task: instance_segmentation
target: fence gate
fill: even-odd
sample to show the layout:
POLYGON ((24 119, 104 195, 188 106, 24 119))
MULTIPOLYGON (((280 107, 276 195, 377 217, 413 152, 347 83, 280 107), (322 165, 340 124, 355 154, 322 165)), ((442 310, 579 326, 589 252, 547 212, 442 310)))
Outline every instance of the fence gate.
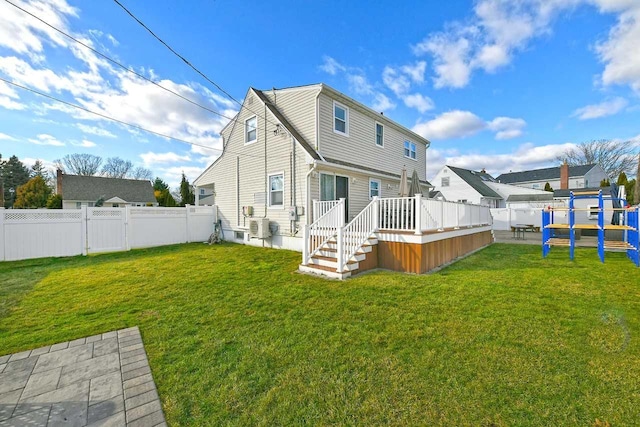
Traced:
POLYGON ((127 250, 126 231, 126 208, 102 208, 87 208, 87 220, 86 224, 87 230, 87 253, 93 253, 119 251, 127 250))

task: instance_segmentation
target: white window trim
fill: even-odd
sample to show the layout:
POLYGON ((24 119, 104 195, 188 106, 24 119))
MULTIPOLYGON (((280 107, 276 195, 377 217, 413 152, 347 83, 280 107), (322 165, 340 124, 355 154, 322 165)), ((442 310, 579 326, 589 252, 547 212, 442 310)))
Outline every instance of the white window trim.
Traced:
POLYGON ((351 193, 351 186, 352 178, 348 175, 346 175, 329 171, 323 171, 319 172, 318 179, 318 189, 319 201, 321 198, 322 187, 320 175, 329 175, 334 177, 334 201, 339 199, 335 199, 336 187, 336 177, 346 178, 348 187, 347 190, 349 196, 351 193))
POLYGON ((284 170, 280 172, 275 172, 268 174, 268 184, 267 201, 267 205, 269 209, 285 209, 285 199, 286 201, 285 194, 285 175, 284 170), (283 201, 282 205, 271 205, 271 176, 278 176, 282 174, 283 183, 283 187, 282 191, 283 195, 283 201))
POLYGON ((374 127, 375 134, 375 138, 374 142, 376 146, 380 148, 384 148, 384 144, 385 134, 386 132, 384 124, 381 123, 376 121, 374 127), (377 127, 379 124, 382 128, 382 143, 380 146, 377 142, 377 127))
POLYGON ((381 192, 382 194, 382 184, 380 179, 370 178, 369 179, 369 200, 373 200, 373 196, 371 194, 371 184, 372 182, 376 182, 378 185, 378 197, 382 197, 381 192))
POLYGON ((334 100, 333 102, 332 119, 332 128, 334 133, 345 136, 349 137, 349 120, 350 112, 348 107, 334 100), (335 124, 336 119, 335 110, 336 105, 337 106, 345 110, 345 132, 337 131, 335 124))
POLYGON ((409 140, 405 140, 403 143, 403 153, 404 157, 410 159, 414 161, 416 161, 418 160, 417 149, 417 144, 409 140), (415 158, 411 157, 410 155, 408 156, 405 154, 404 153, 405 148, 404 145, 405 142, 408 142, 410 144, 410 148, 409 149, 411 154, 411 145, 415 146, 414 147, 413 153, 414 151, 416 155, 415 158))
POLYGON ((247 145, 253 144, 253 143, 257 142, 258 138, 257 125, 257 117, 255 114, 254 116, 247 118, 244 122, 244 144, 247 145), (250 141, 248 139, 248 121, 253 120, 251 119, 256 119, 255 134, 255 139, 254 139, 250 141))

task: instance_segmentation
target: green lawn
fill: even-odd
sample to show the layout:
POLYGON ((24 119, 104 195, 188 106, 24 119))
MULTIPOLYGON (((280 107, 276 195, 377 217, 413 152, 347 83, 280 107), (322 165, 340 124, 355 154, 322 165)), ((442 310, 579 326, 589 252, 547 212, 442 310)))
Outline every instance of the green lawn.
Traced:
POLYGON ((167 419, 170 425, 472 425, 476 426, 527 425, 596 425, 597 418, 614 426, 635 425, 640 421, 640 271, 622 254, 607 253, 606 264, 599 263, 595 249, 576 249, 576 262, 569 261, 567 249, 554 249, 548 259, 542 259, 540 246, 496 244, 435 274, 421 276, 376 272, 338 283, 296 273, 300 253, 227 244, 216 246, 192 244, 96 256, 0 263, 0 355, 139 324, 167 419))

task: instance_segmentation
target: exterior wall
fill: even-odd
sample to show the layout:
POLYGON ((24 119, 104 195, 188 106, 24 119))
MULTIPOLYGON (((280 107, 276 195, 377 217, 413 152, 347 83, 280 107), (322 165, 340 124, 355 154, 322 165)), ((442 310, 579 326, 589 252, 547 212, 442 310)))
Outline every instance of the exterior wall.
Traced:
MULTIPOLYGON (((539 190, 543 190, 547 182, 549 182, 550 186, 555 190, 561 189, 560 180, 559 178, 554 180, 545 180, 525 182, 520 183, 508 184, 526 188, 530 188, 539 190)), ((574 177, 569 177, 569 188, 585 188, 585 177, 574 177)), ((600 180, 594 185, 598 187, 600 180)), ((589 180, 589 185, 591 185, 591 180, 589 180)))
POLYGON ((334 132, 333 98, 322 92, 319 97, 319 138, 318 145, 320 154, 327 158, 343 160, 348 162, 365 166, 386 172, 400 175, 404 166, 409 176, 416 170, 421 180, 426 180, 426 145, 409 131, 402 131, 382 115, 374 115, 358 106, 336 97, 336 101, 349 108, 348 127, 348 136, 334 132), (404 156, 404 143, 405 139, 416 144, 416 160, 404 156), (376 146, 376 140, 375 125, 376 121, 384 125, 384 147, 376 146))
POLYGON ((295 88, 271 91, 263 91, 263 93, 281 113, 309 144, 316 147, 316 130, 315 126, 316 112, 316 105, 315 98, 320 90, 320 86, 314 86, 310 88, 295 88))
MULTIPOLYGON (((274 235, 266 245, 282 240, 284 236, 302 238, 302 225, 306 220, 306 192, 305 175, 310 166, 306 163, 306 153, 298 144, 294 146, 292 137, 286 133, 275 134, 277 120, 264 106, 258 97, 250 90, 244 103, 249 106, 250 110, 243 106, 236 118, 237 122, 225 129, 225 150, 219 159, 193 183, 197 186, 206 186, 215 188, 215 200, 226 241, 233 240, 234 231, 247 231, 250 218, 243 215, 243 206, 253 206, 253 217, 258 218, 266 216, 270 221, 274 235), (268 174, 284 173, 284 207, 268 207, 268 191, 265 195, 265 188, 268 183, 268 174), (257 114, 257 141, 250 144, 245 144, 245 121, 257 114), (288 211, 292 203, 305 208, 298 221, 292 224, 289 220, 288 211), (293 184, 292 161, 295 152, 295 187, 293 184), (266 144, 266 163, 265 160, 265 142, 266 144), (249 104, 251 97, 253 101, 249 104)), ((255 240, 257 244, 262 245, 261 240, 255 240)))
POLYGON ((438 173, 432 181, 432 183, 437 191, 440 191, 444 196, 447 201, 460 201, 465 200, 469 203, 474 204, 483 204, 488 205, 482 196, 465 181, 447 167, 443 167, 438 173), (442 178, 446 178, 449 177, 449 187, 442 187, 442 178))
MULTIPOLYGON (((585 182, 584 186, 588 188, 589 187, 599 187, 601 181, 605 179, 610 179, 605 172, 600 166, 596 166, 589 171, 584 177, 585 182)), ((612 178, 617 180, 617 177, 612 178)), ((571 183, 571 178, 570 181, 571 183)))

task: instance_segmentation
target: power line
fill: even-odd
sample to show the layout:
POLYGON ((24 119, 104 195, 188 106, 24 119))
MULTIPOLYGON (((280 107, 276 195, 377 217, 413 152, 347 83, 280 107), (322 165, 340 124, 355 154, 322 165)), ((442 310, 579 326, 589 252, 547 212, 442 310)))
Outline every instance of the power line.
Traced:
POLYGON ((126 71, 133 74, 178 97, 200 108, 230 121, 240 122, 240 120, 226 116, 219 112, 202 105, 182 95, 135 71, 103 53, 70 35, 64 31, 50 24, 34 14, 15 4, 9 0, 4 1, 41 22, 42 23, 47 26, 100 56, 112 63, 120 67, 126 71))
MULTIPOLYGON (((77 104, 71 103, 30 88, 0 77, 0 81, 4 82, 11 85, 38 95, 55 101, 84 111, 114 122, 168 139, 184 143, 192 146, 196 146, 218 152, 223 153, 225 149, 219 149, 192 142, 179 138, 174 137, 158 132, 150 130, 141 126, 129 123, 98 112, 93 111, 77 104)), ((227 151, 228 153, 258 158, 263 158, 263 156, 250 155, 250 154, 227 151)))
MULTIPOLYGON (((118 0, 112 0, 118 5, 139 24, 144 28, 156 39, 191 68, 225 95, 242 107, 243 105, 219 85, 208 77, 183 56, 176 51, 161 38, 157 35, 118 0)), ((277 123, 272 122, 245 106, 246 109, 259 117, 277 126, 277 123)))

